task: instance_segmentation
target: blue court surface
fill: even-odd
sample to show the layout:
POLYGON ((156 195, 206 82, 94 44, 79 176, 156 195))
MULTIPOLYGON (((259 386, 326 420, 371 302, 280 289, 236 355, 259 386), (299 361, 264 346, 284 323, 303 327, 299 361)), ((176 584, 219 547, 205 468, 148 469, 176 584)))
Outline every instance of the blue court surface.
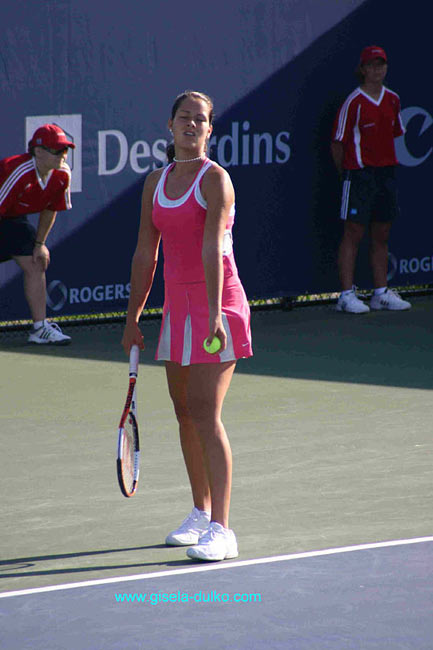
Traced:
POLYGON ((278 649, 311 650, 431 650, 433 643, 433 536, 242 561, 200 565, 164 572, 0 593, 0 647, 4 650, 157 650, 203 648, 210 650, 225 648, 240 650, 278 649))
POLYGON ((241 555, 236 560, 208 565, 187 560, 184 549, 165 547, 165 536, 191 508, 191 496, 177 437, 177 424, 167 392, 164 367, 153 361, 160 323, 151 319, 142 325, 147 347, 140 361, 138 399, 143 455, 139 494, 126 501, 118 489, 115 465, 118 426, 129 368, 120 344, 122 325, 71 328, 73 344, 62 349, 42 350, 27 346, 25 333, 19 332, 0 340, 1 367, 0 452, 0 650, 282 650, 433 650, 432 412, 433 350, 431 343, 432 297, 415 300, 409 313, 370 312, 363 318, 346 317, 329 307, 253 312, 254 358, 239 364, 224 406, 224 422, 229 432, 235 463, 230 524, 236 532, 241 555))

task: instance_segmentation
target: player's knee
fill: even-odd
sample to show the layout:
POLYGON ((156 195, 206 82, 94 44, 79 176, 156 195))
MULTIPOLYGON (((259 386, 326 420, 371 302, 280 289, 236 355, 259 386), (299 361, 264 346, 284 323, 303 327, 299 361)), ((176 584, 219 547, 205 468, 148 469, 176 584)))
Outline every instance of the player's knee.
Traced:
POLYGON ((370 229, 371 241, 371 245, 382 245, 387 244, 390 234, 390 230, 391 226, 387 223, 374 223, 370 229))
POLYGON ((25 276, 32 279, 36 279, 36 278, 40 279, 44 278, 45 274, 45 269, 44 269, 38 264, 31 263, 30 265, 29 265, 25 268, 23 268, 23 272, 25 276))
POLYGON ((190 418, 198 430, 204 430, 213 429, 215 424, 218 423, 219 419, 215 410, 214 405, 209 403, 207 400, 191 399, 188 403, 188 409, 190 418))
POLYGON ((44 272, 40 265, 33 262, 33 258, 30 256, 21 256, 13 258, 20 268, 25 275, 30 276, 39 275, 44 272))
POLYGON ((175 414, 177 420, 180 425, 187 425, 191 419, 189 411, 187 406, 185 402, 177 400, 172 398, 175 414))
POLYGON ((343 241, 354 244, 359 244, 363 237, 365 232, 365 227, 361 224, 353 222, 348 222, 345 224, 345 228, 343 237, 343 241))

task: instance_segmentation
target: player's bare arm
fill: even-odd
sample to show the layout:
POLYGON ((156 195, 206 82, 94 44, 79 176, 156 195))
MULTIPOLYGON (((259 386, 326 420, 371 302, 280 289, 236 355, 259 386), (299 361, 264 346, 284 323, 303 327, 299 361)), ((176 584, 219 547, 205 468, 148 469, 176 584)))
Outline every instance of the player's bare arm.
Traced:
POLYGON ((331 144, 331 154, 335 165, 339 174, 341 175, 343 170, 342 166, 344 157, 344 147, 343 143, 335 140, 331 144))
POLYGON ((202 190, 203 196, 207 202, 207 210, 203 241, 202 256, 206 281, 209 309, 209 337, 219 336, 222 344, 222 350, 226 348, 227 338, 223 325, 221 309, 223 280, 223 262, 222 255, 223 239, 230 212, 234 202, 234 189, 228 173, 220 167, 215 166, 210 169, 204 178, 202 190))
POLYGON ((143 189, 141 205, 141 217, 136 249, 132 260, 131 273, 131 284, 125 331, 122 341, 125 351, 129 354, 130 347, 135 343, 143 349, 143 338, 138 327, 138 322, 152 286, 154 274, 157 266, 160 237, 160 233, 155 227, 152 220, 153 195, 162 170, 156 170, 147 176, 143 189))

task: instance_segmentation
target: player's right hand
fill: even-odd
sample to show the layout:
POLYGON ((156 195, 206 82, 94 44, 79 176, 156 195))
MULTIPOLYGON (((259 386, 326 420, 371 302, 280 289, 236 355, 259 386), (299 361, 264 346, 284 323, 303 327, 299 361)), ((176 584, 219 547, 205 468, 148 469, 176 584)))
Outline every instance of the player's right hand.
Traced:
POLYGON ((32 258, 34 264, 37 264, 42 271, 46 271, 50 262, 50 253, 48 248, 44 245, 36 245, 33 250, 32 258))
POLYGON ((145 347, 142 333, 137 323, 129 323, 127 322, 125 326, 121 343, 124 349, 127 356, 129 356, 131 347, 134 345, 138 345, 141 350, 145 350, 145 347))

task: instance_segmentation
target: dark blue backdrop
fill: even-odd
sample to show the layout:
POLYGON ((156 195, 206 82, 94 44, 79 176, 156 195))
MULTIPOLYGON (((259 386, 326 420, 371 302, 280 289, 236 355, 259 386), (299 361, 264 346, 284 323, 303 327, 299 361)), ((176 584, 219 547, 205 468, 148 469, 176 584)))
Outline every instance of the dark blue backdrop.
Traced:
MULTIPOLYGON (((47 275, 49 315, 121 310, 127 305, 130 262, 137 234, 141 190, 145 173, 162 163, 171 103, 178 92, 190 87, 209 93, 215 100, 218 117, 214 128, 213 157, 228 169, 236 187, 237 217, 234 231, 236 260, 249 298, 339 290, 335 260, 342 226, 338 219, 340 187, 329 154, 330 133, 336 109, 356 84, 354 70, 363 45, 378 43, 387 50, 390 61, 387 85, 400 94, 408 134, 398 142, 401 217, 392 230, 389 281, 395 285, 433 282, 433 254, 429 188, 433 161, 433 88, 424 75, 431 27, 423 17, 427 4, 416 0, 399 13, 394 3, 356 0, 222 1, 194 12, 190 6, 125 0, 120 13, 114 1, 50 0, 40 6, 26 0, 0 8, 3 30, 0 63, 3 127, 0 158, 24 151, 27 138, 40 122, 57 121, 78 144, 70 163, 73 168, 73 211, 60 214, 50 239, 52 261, 47 275)), ((28 317, 19 274, 13 262, 0 265, 0 320, 28 317)), ((371 285, 366 244, 360 252, 356 283, 365 288, 371 285)), ((148 304, 161 306, 163 297, 160 270, 148 304)))

